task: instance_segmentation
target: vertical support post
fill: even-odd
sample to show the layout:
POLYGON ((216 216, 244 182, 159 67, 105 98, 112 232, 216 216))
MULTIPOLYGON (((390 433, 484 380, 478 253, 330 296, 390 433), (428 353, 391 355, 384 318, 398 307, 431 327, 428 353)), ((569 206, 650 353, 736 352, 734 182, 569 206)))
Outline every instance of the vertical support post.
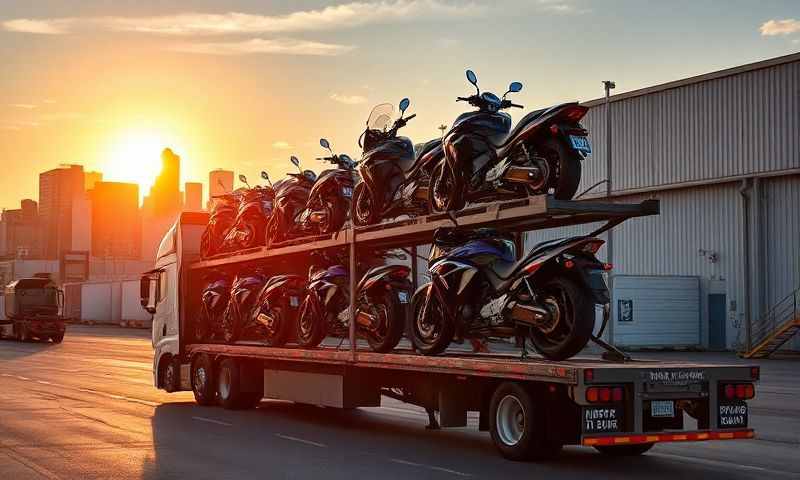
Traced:
POLYGON ((349 299, 349 316, 350 320, 349 329, 349 338, 353 360, 355 360, 356 350, 356 324, 355 311, 356 291, 357 262, 355 234, 355 230, 352 225, 349 230, 349 267, 350 271, 349 278, 349 288, 350 292, 349 299))
MULTIPOLYGON (((606 153, 606 197, 607 201, 611 201, 612 189, 612 138, 611 119, 610 96, 610 91, 616 87, 615 82, 611 81, 603 81, 605 93, 606 153)), ((607 232, 606 253, 606 262, 613 265, 614 261, 614 251, 613 232, 610 228, 607 232)), ((608 342, 613 345, 614 344, 615 322, 613 317, 607 326, 608 330, 608 342)), ((608 280, 608 286, 611 293, 613 303, 613 276, 609 273, 608 280)))
POLYGON ((412 292, 416 292, 418 285, 418 257, 417 246, 415 245, 411 247, 410 252, 411 260, 412 292))

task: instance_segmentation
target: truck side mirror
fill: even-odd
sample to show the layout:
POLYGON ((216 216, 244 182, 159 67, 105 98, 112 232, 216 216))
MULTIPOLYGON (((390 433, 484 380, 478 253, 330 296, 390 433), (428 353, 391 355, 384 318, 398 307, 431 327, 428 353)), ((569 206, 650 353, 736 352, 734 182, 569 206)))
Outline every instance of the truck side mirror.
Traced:
POLYGON ((155 303, 156 305, 157 283, 156 277, 149 273, 142 276, 140 280, 140 301, 141 305, 148 313, 153 314, 156 312, 155 303))

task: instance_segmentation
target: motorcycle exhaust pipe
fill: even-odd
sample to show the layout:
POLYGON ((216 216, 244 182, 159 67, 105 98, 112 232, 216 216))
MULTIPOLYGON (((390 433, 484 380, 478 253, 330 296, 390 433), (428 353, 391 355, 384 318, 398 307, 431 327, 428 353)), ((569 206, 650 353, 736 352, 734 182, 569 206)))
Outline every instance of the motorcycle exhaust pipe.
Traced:
POLYGON ((423 201, 427 201, 428 197, 429 189, 429 187, 425 186, 421 187, 419 187, 414 193, 414 197, 418 200, 423 201))
POLYGON ((359 311, 356 317, 356 323, 361 326, 368 329, 372 329, 376 322, 375 317, 363 311, 359 311))
POLYGON ((544 308, 516 303, 512 308, 510 314, 511 318, 516 321, 532 325, 537 326, 550 317, 550 312, 544 308))
POLYGON ((540 182, 542 174, 541 170, 537 167, 531 167, 511 166, 505 173, 503 178, 510 182, 533 184, 540 182))

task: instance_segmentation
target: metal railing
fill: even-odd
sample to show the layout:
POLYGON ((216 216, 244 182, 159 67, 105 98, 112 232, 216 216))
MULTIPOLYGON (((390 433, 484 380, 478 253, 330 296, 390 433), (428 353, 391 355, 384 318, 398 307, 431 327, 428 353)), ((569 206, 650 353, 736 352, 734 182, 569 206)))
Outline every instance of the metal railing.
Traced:
POLYGON ((771 336, 789 324, 795 322, 800 321, 800 288, 799 288, 782 299, 777 303, 759 319, 758 323, 754 325, 751 331, 751 350, 758 347, 771 336))

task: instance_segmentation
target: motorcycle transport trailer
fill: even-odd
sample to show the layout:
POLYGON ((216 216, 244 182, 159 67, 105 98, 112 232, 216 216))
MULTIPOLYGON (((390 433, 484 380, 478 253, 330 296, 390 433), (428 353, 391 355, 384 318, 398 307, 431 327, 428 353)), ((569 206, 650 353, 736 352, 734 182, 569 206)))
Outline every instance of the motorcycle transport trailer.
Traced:
POLYGON ((754 397, 754 383, 759 380, 759 367, 633 360, 610 347, 612 360, 579 357, 564 361, 496 354, 466 354, 449 351, 439 356, 421 356, 408 349, 382 354, 358 348, 352 321, 348 346, 311 348, 270 348, 253 341, 231 344, 194 342, 190 332, 197 316, 202 273, 211 269, 237 271, 261 266, 273 273, 302 273, 311 250, 346 246, 350 253, 350 291, 355 291, 357 250, 372 248, 410 248, 429 243, 436 228, 456 224, 466 228, 493 227, 518 232, 603 221, 600 233, 630 218, 658 214, 658 201, 650 200, 636 204, 619 204, 589 201, 565 201, 544 196, 473 206, 454 214, 439 214, 365 227, 348 228, 336 234, 199 260, 200 237, 207 221, 207 214, 184 213, 161 242, 155 268, 142 277, 142 302, 153 314, 154 386, 169 391, 192 390, 199 404, 249 409, 265 398, 342 408, 380 405, 382 395, 426 408, 433 428, 467 426, 467 411, 479 412, 479 430, 488 430, 501 455, 511 459, 549 458, 564 445, 586 445, 610 455, 638 455, 660 442, 719 440, 752 438, 754 433, 748 424, 748 400, 754 397))

